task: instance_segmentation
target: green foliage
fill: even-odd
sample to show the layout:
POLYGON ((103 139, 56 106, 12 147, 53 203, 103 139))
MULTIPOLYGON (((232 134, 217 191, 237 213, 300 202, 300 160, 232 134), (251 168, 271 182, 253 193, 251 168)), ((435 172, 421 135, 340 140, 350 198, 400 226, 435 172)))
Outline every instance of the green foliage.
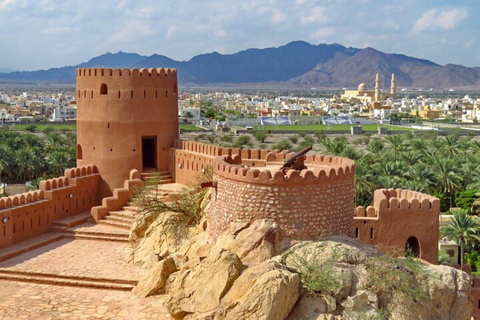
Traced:
POLYGON ((272 146, 272 149, 276 149, 281 151, 285 150, 289 150, 293 147, 292 146, 289 141, 284 139, 272 146))
POLYGON ((300 132, 298 133, 300 137, 304 138, 307 134, 306 132, 300 132))
POLYGON ((299 275, 302 282, 310 293, 323 293, 333 295, 337 289, 338 290, 345 280, 345 277, 335 271, 335 262, 338 257, 338 252, 334 252, 332 256, 327 259, 322 259, 322 252, 324 249, 323 243, 317 242, 314 247, 310 247, 307 249, 301 248, 300 250, 288 252, 288 258, 292 267, 299 275))
POLYGON ((42 177, 49 178, 62 175, 66 168, 74 167, 76 163, 76 136, 69 133, 63 134, 56 132, 40 135, 36 135, 19 131, 13 131, 2 129, 0 132, 0 181, 11 183, 23 183, 27 181, 31 181, 42 177))
POLYGON ((220 139, 221 141, 226 142, 233 142, 233 136, 229 135, 222 135, 220 139))
POLYGON ((464 249, 467 245, 472 246, 479 243, 480 241, 479 233, 480 229, 480 225, 478 221, 470 216, 466 211, 463 210, 454 212, 453 217, 448 223, 447 225, 440 228, 440 233, 441 237, 446 237, 460 245, 461 266, 463 265, 464 249))
POLYGON ((214 109, 212 108, 210 108, 206 110, 205 114, 205 118, 214 118, 216 115, 216 113, 214 109))
POLYGON ((296 136, 289 136, 288 139, 294 144, 296 144, 298 142, 299 138, 299 137, 295 135, 296 136))
POLYGON ((37 131, 37 127, 38 128, 35 124, 30 124, 25 126, 25 130, 29 132, 33 132, 37 131))
POLYGON ((473 203, 476 199, 480 198, 480 194, 479 190, 464 190, 466 191, 462 191, 457 194, 455 202, 457 206, 469 212, 471 211, 473 203))
POLYGON ((365 285, 365 289, 374 291, 382 300, 389 302, 395 297, 391 293, 396 292, 395 298, 401 299, 402 304, 408 305, 420 302, 427 302, 429 299, 429 274, 424 270, 422 265, 415 259, 410 256, 403 258, 394 258, 387 255, 379 257, 373 257, 368 260, 366 264, 367 273, 371 276, 365 285))
POLYGON ((266 139, 268 136, 268 132, 264 131, 257 131, 253 133, 253 135, 258 142, 263 143, 264 143, 266 139))
POLYGON ((439 250, 438 253, 438 264, 446 264, 450 263, 450 258, 448 254, 443 250, 439 250))
POLYGON ((243 136, 239 136, 233 146, 235 147, 233 148, 241 148, 249 144, 251 144, 251 136, 249 135, 241 135, 243 136))

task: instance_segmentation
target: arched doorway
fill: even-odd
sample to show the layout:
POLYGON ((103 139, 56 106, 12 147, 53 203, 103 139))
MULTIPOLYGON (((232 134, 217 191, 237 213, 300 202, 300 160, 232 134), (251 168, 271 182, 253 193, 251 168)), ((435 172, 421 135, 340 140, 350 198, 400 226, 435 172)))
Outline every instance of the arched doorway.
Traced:
POLYGON ((100 89, 100 94, 103 95, 107 95, 108 93, 108 88, 106 84, 104 83, 102 83, 100 89))
POLYGON ((417 238, 413 236, 409 238, 408 239, 406 243, 405 248, 406 253, 411 252, 414 256, 415 257, 421 257, 421 251, 420 244, 417 238))

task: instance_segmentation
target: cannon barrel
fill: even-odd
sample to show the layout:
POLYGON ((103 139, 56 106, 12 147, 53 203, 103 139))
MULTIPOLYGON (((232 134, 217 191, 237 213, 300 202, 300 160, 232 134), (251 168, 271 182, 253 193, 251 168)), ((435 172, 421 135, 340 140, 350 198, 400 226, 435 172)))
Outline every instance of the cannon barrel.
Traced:
POLYGON ((310 146, 306 148, 293 155, 284 161, 283 168, 287 168, 292 166, 296 159, 304 155, 310 151, 311 149, 312 151, 312 146, 310 146))

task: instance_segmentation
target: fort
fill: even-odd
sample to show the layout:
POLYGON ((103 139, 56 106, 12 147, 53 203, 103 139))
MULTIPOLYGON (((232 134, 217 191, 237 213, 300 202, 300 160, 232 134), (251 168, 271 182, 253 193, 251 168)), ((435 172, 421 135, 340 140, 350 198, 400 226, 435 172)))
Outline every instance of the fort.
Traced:
MULTIPOLYGON (((270 219, 275 221, 286 236, 294 240, 316 239, 324 233, 349 236, 389 251, 403 253, 409 249, 418 257, 432 264, 437 264, 440 208, 439 200, 432 196, 408 190, 383 189, 375 191, 373 205, 354 209, 355 185, 355 163, 350 159, 325 155, 309 154, 301 156, 305 167, 301 169, 282 170, 282 165, 292 153, 286 150, 270 150, 227 148, 179 139, 177 72, 172 69, 98 69, 78 69, 76 90, 78 110, 77 128, 77 168, 67 169, 63 177, 42 181, 38 190, 23 194, 0 199, 0 248, 24 241, 47 232, 57 220, 88 211, 96 223, 104 223, 111 213, 127 205, 135 186, 142 185, 142 179, 156 172, 178 184, 186 185, 211 168, 213 172, 210 212, 208 218, 208 230, 212 243, 233 222, 250 222, 257 219, 270 219)), ((478 302, 480 281, 475 279, 474 295, 478 302)))

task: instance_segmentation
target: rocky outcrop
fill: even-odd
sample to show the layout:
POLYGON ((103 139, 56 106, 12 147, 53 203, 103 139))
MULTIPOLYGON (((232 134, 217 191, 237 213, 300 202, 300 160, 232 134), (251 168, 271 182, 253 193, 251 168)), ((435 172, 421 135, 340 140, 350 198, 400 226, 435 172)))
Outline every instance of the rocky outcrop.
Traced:
POLYGON ((231 287, 236 279, 240 276, 240 272, 242 267, 242 263, 237 255, 226 250, 222 249, 218 251, 212 250, 206 258, 191 268, 185 267, 179 273, 169 289, 170 293, 170 297, 167 303, 167 307, 169 311, 175 319, 183 319, 187 314, 191 314, 205 312, 214 309, 219 305, 221 300, 231 287))
POLYGON ((142 277, 136 287, 134 288, 133 293, 138 296, 142 297, 146 297, 155 294, 162 293, 168 278, 171 274, 177 270, 175 263, 173 258, 169 257, 155 264, 149 271, 146 275, 142 277))
POLYGON ((237 254, 244 264, 264 262, 283 251, 289 244, 288 238, 281 238, 280 230, 277 224, 272 220, 256 220, 250 223, 234 223, 224 232, 220 235, 215 244, 215 248, 224 248, 237 254))
MULTIPOLYGON (((140 265, 149 268, 153 267, 159 261, 171 254, 180 251, 180 248, 193 236, 200 234, 204 230, 197 226, 189 228, 175 222, 181 218, 181 213, 165 212, 158 215, 149 214, 144 217, 140 217, 135 221, 130 234, 130 241, 134 247, 131 259, 134 264, 140 265)), ((194 245, 198 246, 197 241, 194 245)))
MULTIPOLYGON (((156 262, 150 272, 140 281, 135 293, 142 296, 165 292, 167 301, 166 307, 175 319, 195 320, 260 319, 318 320, 323 319, 439 319, 468 320, 471 314, 470 285, 468 274, 450 267, 427 265, 408 259, 393 258, 385 255, 379 250, 349 237, 335 236, 316 241, 304 241, 282 250, 291 243, 281 235, 273 221, 260 220, 249 224, 234 224, 211 246, 207 232, 199 232, 178 246, 169 246, 171 239, 162 238, 161 251, 155 251, 161 262, 156 262)), ((136 247, 146 251, 142 246, 143 238, 136 247)), ((153 229, 146 234, 154 234, 158 231, 153 229)))

